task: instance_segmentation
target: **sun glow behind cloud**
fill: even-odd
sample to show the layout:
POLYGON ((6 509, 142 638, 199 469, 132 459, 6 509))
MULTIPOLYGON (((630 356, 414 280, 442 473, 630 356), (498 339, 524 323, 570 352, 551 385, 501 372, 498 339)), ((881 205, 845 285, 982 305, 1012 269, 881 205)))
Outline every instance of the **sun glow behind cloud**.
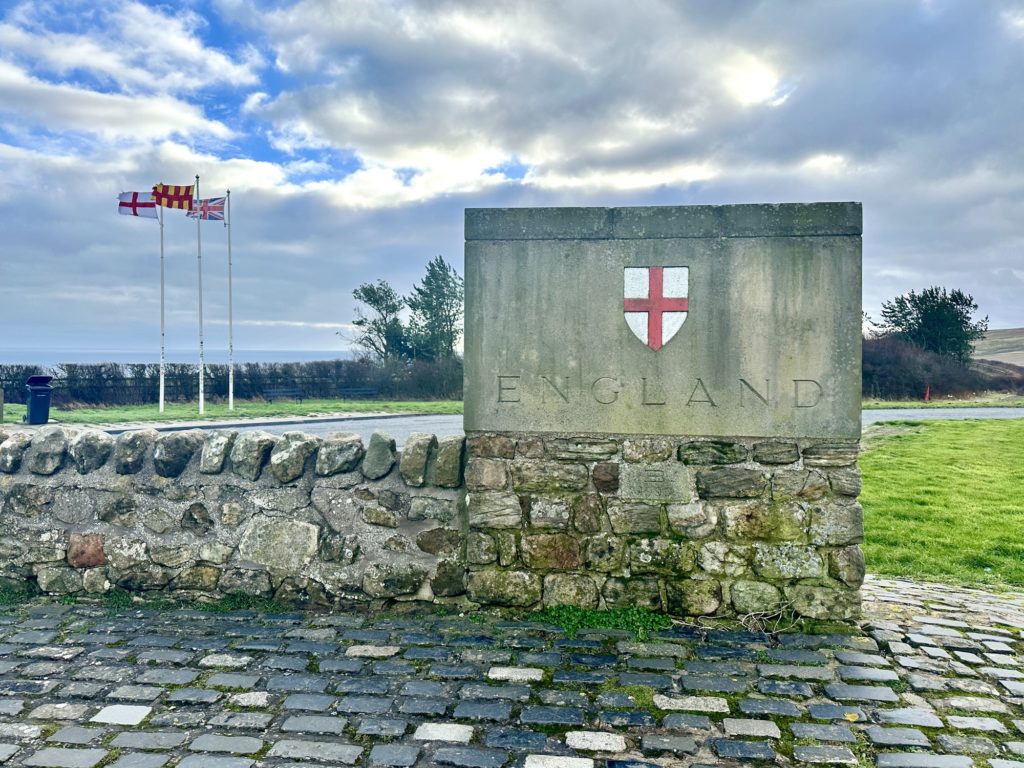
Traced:
POLYGON ((752 106, 765 103, 770 106, 779 106, 785 102, 789 94, 782 91, 780 77, 775 69, 761 60, 749 54, 741 54, 723 68, 723 82, 728 93, 743 106, 752 106))

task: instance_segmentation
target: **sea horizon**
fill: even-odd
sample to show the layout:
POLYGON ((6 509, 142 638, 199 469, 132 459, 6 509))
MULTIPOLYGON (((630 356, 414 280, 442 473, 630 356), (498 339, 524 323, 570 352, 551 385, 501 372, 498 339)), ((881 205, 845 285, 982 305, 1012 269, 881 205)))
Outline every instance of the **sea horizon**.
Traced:
MULTIPOLYGON (((0 365, 33 365, 52 368, 62 364, 135 363, 160 363, 159 351, 149 351, 118 349, 93 349, 71 348, 41 349, 7 348, 0 347, 0 365)), ((255 363, 280 363, 351 359, 354 355, 348 350, 253 350, 235 348, 234 353, 234 364, 255 363)), ((194 349, 167 349, 164 360, 168 363, 181 363, 198 364, 198 352, 194 349)), ((205 364, 228 364, 228 349, 206 348, 204 355, 205 364)))

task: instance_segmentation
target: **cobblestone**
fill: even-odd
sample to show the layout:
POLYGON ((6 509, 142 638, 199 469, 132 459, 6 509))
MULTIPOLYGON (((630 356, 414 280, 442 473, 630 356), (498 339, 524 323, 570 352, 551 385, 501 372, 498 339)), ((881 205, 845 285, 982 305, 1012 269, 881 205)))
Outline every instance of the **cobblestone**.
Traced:
POLYGON ((863 622, 848 634, 764 636, 743 631, 671 629, 642 642, 616 630, 582 630, 572 639, 550 626, 491 617, 484 626, 467 617, 293 613, 265 616, 245 611, 221 615, 134 607, 111 617, 103 606, 33 604, 0 610, 0 766, 152 768, 283 768, 300 764, 478 768, 634 768, 671 765, 726 766, 766 760, 799 765, 871 765, 881 768, 1024 768, 1024 646, 1024 596, 868 579, 863 622))

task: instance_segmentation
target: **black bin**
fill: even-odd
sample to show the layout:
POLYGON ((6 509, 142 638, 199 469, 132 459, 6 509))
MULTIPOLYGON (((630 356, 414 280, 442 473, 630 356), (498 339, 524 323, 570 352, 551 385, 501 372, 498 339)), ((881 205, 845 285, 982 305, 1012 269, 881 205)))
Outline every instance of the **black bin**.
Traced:
POLYGON ((50 384, 53 376, 35 375, 28 378, 26 385, 27 392, 26 403, 26 415, 25 419, 28 424, 46 424, 49 420, 49 411, 53 387, 50 384))

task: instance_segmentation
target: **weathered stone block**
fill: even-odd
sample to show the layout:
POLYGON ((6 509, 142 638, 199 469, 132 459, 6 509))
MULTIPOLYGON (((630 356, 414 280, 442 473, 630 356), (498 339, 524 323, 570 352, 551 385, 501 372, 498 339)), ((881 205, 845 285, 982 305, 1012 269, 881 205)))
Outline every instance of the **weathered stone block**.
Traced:
POLYGON ((517 492, 554 492, 577 491, 585 489, 589 480, 587 467, 580 464, 565 464, 547 461, 521 460, 512 464, 513 486, 517 492))
POLYGON ((153 429, 145 430, 125 432, 116 437, 112 455, 112 462, 115 473, 125 475, 138 473, 142 469, 147 453, 160 434, 153 429))
POLYGON ((112 585, 108 578, 104 568, 94 568, 83 571, 82 576, 83 589, 90 594, 101 594, 106 592, 110 589, 112 585))
POLYGON ((761 496, 766 487, 766 481, 764 475, 760 471, 734 467, 717 467, 697 472, 696 481, 698 492, 701 498, 727 497, 732 498, 755 498, 761 496))
POLYGON ((280 484, 291 483, 303 475, 307 463, 320 446, 320 439, 300 432, 291 431, 285 433, 282 437, 274 446, 271 452, 269 462, 270 471, 280 484))
POLYGON ((362 590, 372 597, 387 598, 417 593, 428 576, 426 569, 415 563, 374 563, 367 568, 362 581, 362 590))
POLYGON ((700 568, 710 574, 718 575, 737 576, 744 574, 748 571, 752 553, 751 547, 744 545, 729 544, 719 541, 712 541, 702 545, 698 552, 697 561, 700 568))
POLYGON ((834 443, 820 443, 806 447, 803 452, 803 459, 805 467, 822 467, 826 468, 850 466, 855 464, 859 453, 859 445, 855 442, 836 442, 834 443))
POLYGON ((179 568, 195 559, 195 551, 194 547, 173 546, 164 546, 162 547, 152 547, 150 551, 150 559, 155 563, 171 568, 179 568))
POLYGON ((659 501, 688 502, 692 500, 693 496, 690 473, 687 467, 677 462, 667 462, 660 464, 624 464, 620 469, 619 496, 624 499, 659 501))
POLYGON ((570 501, 563 497, 546 498, 538 497, 531 500, 529 511, 530 525, 536 528, 558 528, 563 529, 568 527, 571 514, 570 501))
POLYGON ((800 456, 799 447, 796 443, 779 441, 757 442, 753 447, 753 461, 763 464, 782 465, 798 462, 800 456))
POLYGON ((520 437, 516 443, 515 458, 522 459, 541 459, 545 457, 545 445, 543 439, 539 437, 520 437))
POLYGON ((544 577, 543 588, 543 602, 546 607, 560 606, 565 605, 586 608, 597 608, 599 597, 597 586, 593 579, 586 575, 564 574, 549 574, 544 577))
POLYGON ((478 492, 467 495, 469 527, 474 528, 520 528, 523 521, 523 512, 518 498, 515 494, 502 492, 478 492))
POLYGON ((204 439, 202 433, 198 430, 183 431, 166 433, 157 438, 154 447, 154 469, 157 474, 164 477, 178 477, 185 469, 196 450, 200 448, 204 439))
POLYGON ((666 508, 669 527, 673 532, 684 535, 692 539, 706 538, 714 532, 718 521, 718 510, 715 504, 695 502, 687 504, 668 504, 666 508))
POLYGON ((631 533, 647 533, 660 532, 662 528, 662 506, 656 505, 627 502, 617 499, 611 499, 608 503, 608 515, 613 531, 618 534, 631 533))
POLYGON ((427 467, 426 483, 433 486, 448 488, 458 488, 462 483, 462 472, 465 438, 460 435, 449 435, 439 439, 436 450, 432 455, 427 467))
POLYGON ((664 539, 640 539, 632 542, 630 546, 630 569, 632 573, 645 574, 660 574, 668 576, 677 576, 689 573, 695 568, 696 552, 693 545, 664 539))
POLYGON ((411 499, 408 516, 410 520, 435 519, 444 522, 448 522, 454 519, 456 512, 456 506, 453 500, 428 496, 416 496, 411 499))
POLYGON ((117 576, 116 582, 119 587, 128 591, 135 591, 158 590, 166 586, 174 574, 172 570, 150 563, 145 563, 117 576))
POLYGON ((398 520, 396 514, 392 511, 379 506, 369 506, 363 508, 361 515, 363 521, 371 525, 374 525, 391 528, 396 528, 398 525, 398 520))
POLYGON ((542 581, 540 575, 522 571, 506 571, 494 569, 488 569, 468 573, 467 578, 467 593, 471 600, 481 603, 517 607, 528 607, 540 602, 542 594, 542 581))
POLYGON ((626 547, 624 539, 607 533, 589 537, 584 539, 585 564, 587 570, 610 573, 620 571, 623 566, 626 547))
POLYGON ((377 431, 372 434, 371 438, 361 465, 360 470, 365 477, 372 480, 384 477, 389 473, 397 461, 396 442, 393 437, 385 433, 377 431))
POLYGON ((31 441, 31 434, 26 432, 15 432, 0 444, 0 472, 12 474, 19 470, 26 450, 31 441))
POLYGON ((614 455, 618 452, 618 445, 616 441, 596 438, 556 438, 545 441, 545 455, 556 460, 568 460, 599 461, 614 455))
POLYGON ((467 490, 471 491, 494 490, 504 490, 508 483, 508 474, 505 462, 500 460, 487 458, 470 458, 467 464, 465 472, 465 482, 467 490))
POLYGON ((284 572, 295 572, 305 566, 317 551, 319 527, 303 521, 274 518, 253 518, 247 526, 241 537, 238 549, 239 556, 243 559, 284 572))
POLYGON ((469 533, 467 538, 466 553, 467 561, 472 564, 487 564, 495 562, 498 556, 496 544, 494 538, 487 534, 475 531, 469 533))
POLYGON ((327 435, 324 439, 318 451, 315 469, 316 474, 322 477, 332 476, 340 473, 349 472, 357 467, 364 454, 364 450, 361 438, 357 433, 335 432, 327 435))
POLYGON ((455 560, 443 560, 438 563, 435 575, 430 580, 430 587, 434 595, 442 597, 449 597, 464 594, 466 590, 466 579, 467 573, 465 565, 455 560))
POLYGON ((419 549, 431 555, 445 555, 458 554, 462 539, 459 530, 444 528, 434 528, 419 533, 416 538, 416 543, 419 549))
POLYGON ((778 610, 782 604, 782 593, 775 586, 763 582, 747 581, 736 581, 731 585, 730 590, 731 601, 738 614, 770 613, 778 610))
POLYGON ((427 470, 427 464, 432 452, 436 450, 438 444, 437 439, 433 434, 415 432, 409 435, 402 450, 399 468, 400 474, 407 485, 418 487, 425 483, 427 470))
POLYGON ((854 545, 840 548, 830 551, 828 555, 828 564, 829 576, 842 582, 847 586, 854 589, 859 588, 863 582, 865 575, 865 561, 862 547, 854 545))
POLYGON ((198 535, 203 535, 213 529, 214 525, 213 519, 209 511, 204 504, 197 502, 188 506, 182 515, 180 524, 182 529, 193 532, 198 535))
POLYGON ((859 470, 855 467, 850 468, 838 469, 833 470, 828 473, 829 481, 833 492, 840 495, 852 497, 858 497, 861 491, 861 476, 859 470))
POLYGON ((94 568, 106 564, 106 558, 104 550, 104 537, 100 534, 86 534, 72 533, 69 538, 67 553, 67 559, 70 566, 74 568, 94 568))
POLYGON ((786 599, 792 603, 794 611, 803 616, 815 619, 845 620, 858 618, 860 614, 860 597, 858 591, 831 587, 799 585, 790 585, 783 588, 786 599))
POLYGON ((675 449, 672 440, 661 438, 639 438, 623 440, 622 447, 623 460, 629 463, 657 463, 671 459, 675 449))
POLYGON ((467 439, 466 447, 470 457, 512 459, 516 456, 516 443, 515 439, 506 435, 476 435, 467 439))
POLYGON ((707 615, 714 614, 722 604, 722 590, 721 585, 718 581, 707 579, 687 579, 682 581, 670 580, 666 582, 666 588, 667 608, 670 613, 680 615, 707 615))
POLYGON ((822 503, 811 507, 811 519, 810 530, 811 542, 816 545, 826 545, 839 546, 862 543, 864 537, 863 524, 863 509, 859 503, 843 501, 839 502, 822 503))
MULTIPOLYGON (((12 483, 7 490, 3 511, 5 515, 28 517, 37 517, 44 513, 54 500, 55 496, 53 489, 28 483, 12 483)), ((6 442, 11 442, 12 438, 6 442)))
POLYGON ((573 525, 576 530, 582 533, 595 533, 605 529, 605 509, 604 502, 601 496, 597 494, 585 494, 574 498, 572 505, 573 525))
POLYGON ((265 569, 249 567, 238 567, 224 570, 220 577, 217 586, 218 591, 224 594, 238 593, 256 596, 262 596, 270 594, 272 590, 269 573, 265 569))
POLYGON ((24 460, 28 470, 34 474, 43 475, 52 475, 60 469, 67 453, 68 445, 67 435, 63 427, 43 427, 33 436, 24 460))
POLYGON ((230 456, 232 471, 239 476, 254 481, 258 479, 277 440, 275 436, 262 431, 255 430, 240 432, 232 444, 230 456))
POLYGON ((221 575, 221 569, 211 565, 198 565, 183 570, 173 581, 173 586, 178 589, 212 592, 217 588, 221 575))
POLYGON ((517 531, 499 530, 492 533, 498 552, 498 564, 503 567, 509 567, 518 563, 519 559, 519 541, 517 531))
POLYGON ((721 465, 741 463, 747 459, 748 453, 746 446, 738 443, 723 441, 695 441, 681 445, 678 452, 678 459, 688 465, 721 465))
POLYGON ((48 566, 40 569, 36 575, 39 588, 41 592, 52 594, 69 594, 82 591, 83 587, 81 574, 69 567, 60 567, 48 566))
POLYGON ((524 536, 522 540, 522 556, 527 567, 540 571, 559 570, 572 570, 578 568, 581 563, 581 555, 578 541, 570 535, 558 533, 559 534, 538 534, 524 536))
POLYGON ((147 545, 143 540, 114 537, 105 539, 104 550, 110 566, 118 570, 123 571, 131 569, 148 562, 147 545))
POLYGON ((238 432, 234 430, 217 430, 207 432, 204 436, 203 443, 200 454, 199 470, 201 474, 218 474, 222 472, 226 461, 229 456, 238 432))
POLYGON ((592 479, 595 489, 602 493, 614 493, 619 490, 620 480, 620 466, 618 463, 607 462, 595 464, 592 471, 592 479))
POLYGON ((663 607, 659 582, 656 578, 630 577, 629 579, 615 578, 608 578, 602 586, 601 591, 606 607, 611 608, 640 607, 658 611, 663 607))
POLYGON ((790 544, 772 545, 757 543, 753 545, 754 551, 754 571, 763 577, 773 579, 789 579, 818 578, 825 575, 822 558, 816 548, 790 544))
POLYGON ((808 513, 804 506, 796 502, 774 502, 769 505, 759 502, 738 502, 719 506, 719 514, 723 521, 725 537, 734 540, 791 541, 806 541, 807 533, 808 513))
POLYGON ((790 499, 800 499, 806 501, 810 501, 822 498, 829 493, 829 486, 827 477, 822 473, 816 470, 781 470, 774 473, 772 477, 772 498, 778 501, 790 499))
POLYGON ((81 474, 87 474, 97 470, 105 464, 113 449, 114 443, 114 438, 104 432, 97 430, 84 430, 75 435, 70 442, 68 450, 77 470, 81 474))

